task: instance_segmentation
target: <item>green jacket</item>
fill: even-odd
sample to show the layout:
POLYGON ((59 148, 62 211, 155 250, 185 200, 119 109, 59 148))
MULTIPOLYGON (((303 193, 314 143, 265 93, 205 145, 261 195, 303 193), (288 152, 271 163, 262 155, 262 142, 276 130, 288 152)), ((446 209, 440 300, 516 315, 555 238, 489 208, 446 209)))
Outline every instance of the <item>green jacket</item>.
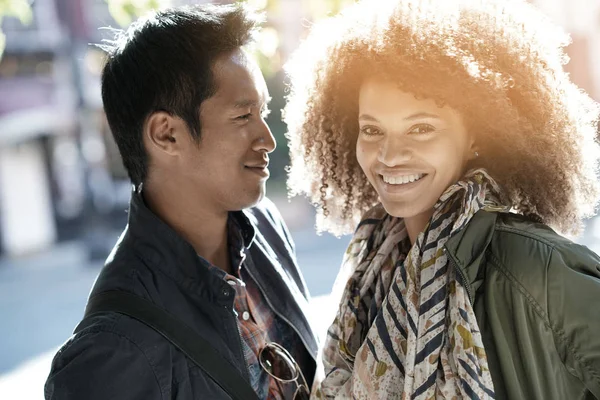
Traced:
POLYGON ((462 278, 469 294, 482 335, 497 398, 515 400, 575 400, 600 398, 600 258, 593 252, 562 237, 545 225, 534 223, 515 214, 500 214, 480 211, 472 219, 465 230, 450 239, 446 244, 446 252, 462 278))

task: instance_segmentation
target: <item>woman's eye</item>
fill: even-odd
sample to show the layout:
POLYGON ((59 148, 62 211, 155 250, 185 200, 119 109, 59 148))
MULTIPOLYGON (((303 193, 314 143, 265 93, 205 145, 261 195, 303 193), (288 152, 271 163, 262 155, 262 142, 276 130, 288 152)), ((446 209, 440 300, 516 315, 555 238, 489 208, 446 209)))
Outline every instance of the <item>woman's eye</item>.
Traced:
POLYGON ((381 130, 376 127, 372 126, 365 126, 360 128, 360 133, 369 136, 373 136, 381 134, 381 130))
POLYGON ((418 134, 424 134, 429 133, 435 131, 435 127, 431 125, 427 124, 420 124, 413 126, 409 131, 409 133, 418 134))

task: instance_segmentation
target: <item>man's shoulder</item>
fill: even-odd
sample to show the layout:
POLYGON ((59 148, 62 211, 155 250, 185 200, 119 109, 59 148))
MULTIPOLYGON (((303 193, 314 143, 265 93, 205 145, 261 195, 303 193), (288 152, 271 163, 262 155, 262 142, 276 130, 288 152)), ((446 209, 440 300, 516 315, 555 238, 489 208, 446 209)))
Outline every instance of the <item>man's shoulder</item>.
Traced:
POLYGON ((123 393, 127 393, 127 380, 137 378, 140 384, 148 386, 145 390, 149 393, 162 393, 162 388, 154 386, 164 374, 156 368, 168 361, 168 349, 161 351, 157 345, 160 341, 160 335, 132 318, 116 313, 105 313, 86 319, 86 326, 71 337, 59 350, 54 357, 45 390, 47 398, 59 398, 66 393, 88 393, 92 375, 97 382, 111 382, 120 386, 123 393))
POLYGON ((130 355, 136 354, 140 356, 151 353, 157 349, 157 345, 165 343, 161 335, 147 325, 134 318, 115 312, 102 312, 88 317, 83 320, 80 327, 58 351, 56 358, 61 356, 69 358, 68 353, 79 355, 83 352, 90 351, 98 352, 102 349, 113 352, 115 343, 120 343, 120 349, 128 348, 130 355))

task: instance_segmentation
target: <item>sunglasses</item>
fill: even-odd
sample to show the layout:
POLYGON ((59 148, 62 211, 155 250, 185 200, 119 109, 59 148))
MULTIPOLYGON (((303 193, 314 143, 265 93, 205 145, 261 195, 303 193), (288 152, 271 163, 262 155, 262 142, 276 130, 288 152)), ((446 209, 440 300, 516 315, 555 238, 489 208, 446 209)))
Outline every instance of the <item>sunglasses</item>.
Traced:
POLYGON ((279 382, 284 383, 294 382, 297 387, 294 393, 293 400, 309 400, 309 393, 308 386, 300 368, 296 362, 286 349, 279 344, 271 342, 265 345, 259 354, 259 361, 261 366, 268 374, 279 382), (297 383, 300 377, 302 383, 297 383))

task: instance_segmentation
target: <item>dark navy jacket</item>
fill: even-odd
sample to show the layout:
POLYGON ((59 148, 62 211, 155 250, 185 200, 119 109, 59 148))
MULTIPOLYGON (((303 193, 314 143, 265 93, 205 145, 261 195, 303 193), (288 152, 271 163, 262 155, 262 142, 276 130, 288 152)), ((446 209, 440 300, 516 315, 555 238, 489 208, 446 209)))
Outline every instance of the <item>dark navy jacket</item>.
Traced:
MULTIPOLYGON (((133 192, 128 225, 96 281, 90 296, 108 290, 123 290, 150 300, 179 318, 206 339, 249 380, 249 376, 233 308, 234 292, 222 277, 210 272, 205 260, 199 258, 192 247, 146 207, 141 195, 133 192)), ((45 399, 50 400, 85 399, 229 399, 228 395, 202 371, 161 335, 137 320, 121 314, 109 313, 85 318, 82 329, 65 343, 56 355, 45 388, 45 399)), ((294 245, 278 212, 271 202, 265 198, 257 207, 231 214, 242 225, 246 250, 245 267, 256 282, 276 315, 290 324, 300 337, 310 355, 304 358, 310 361, 303 371, 310 387, 314 374, 317 343, 306 316, 308 292, 295 260, 294 245)))

